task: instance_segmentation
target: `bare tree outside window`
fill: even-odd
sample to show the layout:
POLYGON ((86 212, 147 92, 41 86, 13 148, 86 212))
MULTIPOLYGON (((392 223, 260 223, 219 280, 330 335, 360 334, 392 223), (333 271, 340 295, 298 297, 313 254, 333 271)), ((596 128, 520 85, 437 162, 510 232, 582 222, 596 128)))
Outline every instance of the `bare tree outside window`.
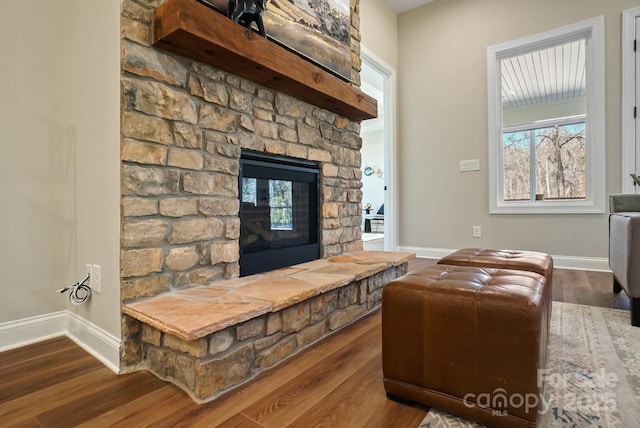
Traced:
POLYGON ((529 200, 531 197, 530 173, 531 159, 531 151, 530 147, 531 137, 531 131, 519 131, 504 133, 504 190, 505 200, 529 200))
POLYGON ((516 131, 503 133, 503 140, 504 190, 505 200, 513 201, 518 200, 535 200, 535 194, 543 194, 546 199, 581 199, 586 197, 586 176, 585 125, 583 121, 579 123, 516 131), (530 184, 535 182, 535 188, 530 184))
POLYGON ((536 193, 544 194, 547 199, 565 199, 586 198, 585 143, 585 127, 583 123, 536 130, 536 193))

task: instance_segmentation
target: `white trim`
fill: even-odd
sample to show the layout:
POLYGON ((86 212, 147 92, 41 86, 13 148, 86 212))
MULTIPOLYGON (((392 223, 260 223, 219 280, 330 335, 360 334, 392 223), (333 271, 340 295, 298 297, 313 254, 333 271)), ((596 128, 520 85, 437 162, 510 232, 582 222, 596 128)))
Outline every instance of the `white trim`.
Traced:
POLYGON ((396 130, 397 113, 396 115, 397 95, 396 70, 364 46, 361 46, 361 53, 362 61, 365 62, 384 76, 384 98, 383 107, 384 111, 382 116, 384 121, 384 145, 385 149, 384 160, 384 177, 387 190, 384 197, 385 202, 384 241, 384 249, 388 251, 396 251, 398 244, 398 218, 399 196, 396 130))
POLYGON ((489 214, 571 214, 575 213, 600 214, 605 212, 606 203, 605 192, 605 71, 604 36, 604 15, 531 36, 493 46, 487 47, 488 126, 489 174, 489 214), (499 144, 502 126, 501 89, 499 77, 499 61, 506 57, 547 46, 550 42, 557 43, 571 40, 589 35, 587 62, 587 129, 588 141, 596 143, 587 145, 587 196, 586 200, 556 201, 503 201, 502 151, 499 144))
POLYGON ((552 257, 554 261, 554 268, 581 270, 592 271, 611 272, 609 265, 608 258, 583 257, 563 256, 558 256, 554 255, 552 257))
POLYGON ((397 251, 415 253, 418 258, 439 259, 448 255, 458 250, 454 249, 430 248, 425 247, 400 246, 397 251))
POLYGON ((89 353, 116 373, 119 373, 120 355, 120 349, 121 339, 115 336, 76 314, 67 310, 67 324, 66 335, 89 353))
POLYGON ((0 324, 0 352, 28 345, 65 334, 67 322, 67 316, 65 311, 52 313, 3 323, 0 324))
POLYGON ((120 339, 107 332, 89 321, 68 310, 7 322, 0 324, 0 352, 6 351, 46 340, 51 338, 65 335, 113 371, 119 374, 120 355, 120 339))
POLYGON ((636 148, 635 121, 632 115, 637 90, 635 80, 635 53, 632 48, 636 33, 635 22, 636 18, 640 17, 640 7, 636 7, 622 12, 622 37, 621 41, 622 63, 621 132, 622 130, 621 167, 622 174, 621 179, 622 187, 621 189, 622 193, 635 193, 637 186, 634 186, 629 174, 637 172, 636 165, 636 148))
MULTIPOLYGON (((554 268, 593 271, 611 272, 609 267, 607 258, 567 256, 552 255, 554 262, 554 268)), ((457 250, 453 249, 430 248, 422 247, 400 246, 398 251, 402 251, 416 253, 417 258, 439 259, 457 250)))

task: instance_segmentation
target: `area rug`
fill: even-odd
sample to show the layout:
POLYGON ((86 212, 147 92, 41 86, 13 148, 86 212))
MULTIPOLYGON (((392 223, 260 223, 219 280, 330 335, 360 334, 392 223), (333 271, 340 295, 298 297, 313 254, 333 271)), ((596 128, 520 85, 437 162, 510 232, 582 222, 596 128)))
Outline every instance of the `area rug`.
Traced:
MULTIPOLYGON (((553 302, 547 366, 543 375, 544 385, 544 408, 539 418, 538 427, 640 427, 640 327, 631 327, 629 311, 565 303, 553 302)), ((420 428, 442 427, 447 428, 474 428, 483 426, 472 422, 431 408, 421 423, 420 428)))

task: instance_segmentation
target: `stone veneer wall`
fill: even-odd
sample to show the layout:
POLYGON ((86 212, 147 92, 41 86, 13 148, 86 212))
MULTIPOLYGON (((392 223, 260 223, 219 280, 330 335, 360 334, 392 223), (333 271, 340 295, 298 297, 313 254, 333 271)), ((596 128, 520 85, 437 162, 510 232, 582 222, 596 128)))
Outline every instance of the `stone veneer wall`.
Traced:
MULTIPOLYGON (((123 0, 121 8, 122 57, 121 62, 121 296, 123 303, 196 284, 204 284, 238 276, 240 222, 237 178, 241 148, 317 161, 321 169, 321 256, 326 257, 362 248, 360 227, 361 217, 360 124, 201 63, 150 47, 152 13, 165 0, 123 0)), ((125 371, 135 368, 142 360, 144 347, 140 339, 141 327, 136 320, 123 315, 121 369, 125 371)), ((352 18, 352 80, 356 86, 360 84, 359 0, 351 0, 352 18)))

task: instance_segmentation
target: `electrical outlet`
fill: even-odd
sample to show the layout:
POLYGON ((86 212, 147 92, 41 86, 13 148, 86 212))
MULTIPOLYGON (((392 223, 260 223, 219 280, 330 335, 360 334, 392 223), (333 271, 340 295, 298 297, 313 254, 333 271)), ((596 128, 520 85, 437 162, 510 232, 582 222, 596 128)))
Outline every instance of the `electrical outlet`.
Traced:
POLYGON ((481 231, 481 226, 473 226, 472 232, 472 236, 475 238, 479 238, 482 236, 481 231))
POLYGON ((91 287, 93 291, 99 294, 100 294, 101 290, 101 269, 100 265, 94 265, 96 264, 92 265, 91 274, 91 287))
POLYGON ((90 288, 93 288, 92 284, 93 284, 92 265, 90 264, 86 264, 85 267, 85 278, 88 274, 90 278, 88 284, 90 288))

